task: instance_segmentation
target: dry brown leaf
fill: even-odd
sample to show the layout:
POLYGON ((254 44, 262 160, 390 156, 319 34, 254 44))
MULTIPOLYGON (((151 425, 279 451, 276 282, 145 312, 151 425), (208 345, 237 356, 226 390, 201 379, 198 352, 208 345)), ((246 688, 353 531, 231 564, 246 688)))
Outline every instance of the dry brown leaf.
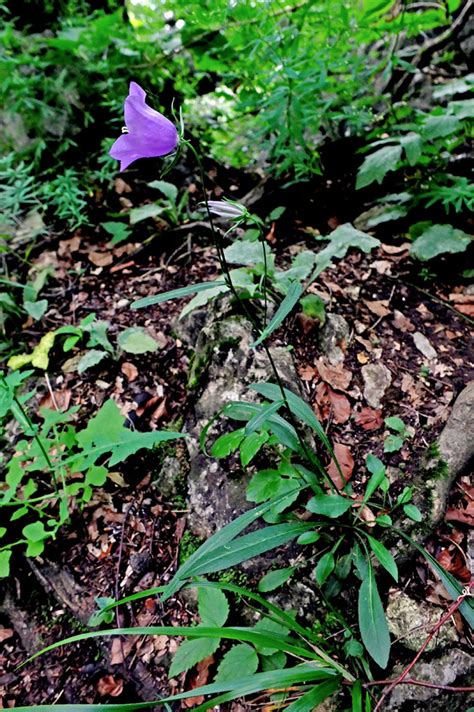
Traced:
POLYGON ((14 630, 10 628, 5 628, 2 626, 0 626, 0 643, 8 639, 14 635, 14 630))
POLYGON ((134 381, 138 376, 138 369, 133 363, 129 362, 124 362, 121 367, 121 371, 127 378, 129 382, 134 381))
POLYGON ((382 300, 368 301, 364 300, 366 305, 371 312, 380 317, 384 317, 391 313, 391 311, 388 307, 389 303, 388 300, 382 300))
MULTIPOLYGON (((209 668, 214 662, 214 656, 212 655, 196 664, 195 673, 193 673, 189 676, 188 683, 186 687, 186 691, 193 690, 206 684, 209 677, 209 668)), ((197 696, 195 697, 189 698, 183 701, 182 706, 186 708, 201 704, 205 701, 203 696, 197 696)))
POLYGON ((365 430, 370 431, 379 429, 383 424, 382 411, 374 409, 368 407, 364 407, 354 415, 354 420, 358 426, 362 427, 365 430))
POLYGON ((464 508, 458 508, 450 507, 446 510, 445 519, 447 521, 456 521, 467 524, 474 527, 474 501, 470 500, 464 508))
POLYGON ((311 333, 316 327, 320 325, 319 320, 312 318, 301 312, 297 314, 297 321, 300 328, 304 335, 311 333))
POLYGON ((70 389, 64 388, 64 389, 53 391, 53 395, 48 391, 45 395, 39 402, 39 406, 45 408, 52 410, 57 410, 64 412, 68 409, 71 401, 72 393, 70 389))
POLYGON ((115 179, 114 184, 115 192, 120 195, 132 192, 132 187, 121 178, 120 179, 119 177, 115 179))
POLYGON ((88 258, 95 266, 99 267, 103 267, 112 264, 114 258, 113 257, 112 253, 108 252, 102 252, 90 251, 88 254, 88 258))
POLYGON ((394 255, 402 253, 410 249, 410 243, 406 242, 399 245, 390 245, 383 243, 381 245, 382 250, 387 254, 394 255))
POLYGON ((376 260, 370 263, 370 267, 375 270, 378 274, 385 275, 390 275, 392 271, 392 263, 388 260, 376 260))
POLYGON ((403 313, 398 310, 394 310, 392 324, 398 329, 405 332, 405 331, 412 332, 415 330, 415 326, 412 323, 409 318, 404 315, 403 313))
POLYGON ((124 685, 124 682, 122 678, 116 678, 111 674, 103 677, 98 680, 97 685, 97 691, 99 695, 103 697, 106 696, 118 697, 122 693, 124 685))
POLYGON ((326 384, 322 382, 318 384, 316 391, 316 401, 322 419, 326 420, 330 417, 338 424, 343 424, 349 419, 351 412, 350 402, 344 394, 337 393, 326 384))
POLYGON ((329 476, 338 490, 342 490, 352 476, 355 463, 349 447, 341 443, 334 443, 333 450, 341 471, 341 473, 333 459, 327 468, 327 472, 329 476))
POLYGON ((342 364, 332 365, 327 362, 324 358, 317 359, 316 366, 322 380, 329 384, 334 390, 346 391, 348 388, 352 379, 352 373, 349 371, 343 368, 342 364))
POLYGON ((118 637, 114 637, 112 641, 110 660, 110 665, 115 665, 122 664, 129 655, 137 640, 137 636, 127 636, 125 640, 123 640, 118 637))
POLYGON ((59 241, 58 251, 58 255, 62 257, 66 256, 69 257, 73 252, 77 252, 81 245, 81 238, 76 235, 69 239, 59 241))
POLYGON ((303 381, 308 381, 306 382, 313 381, 317 376, 317 370, 313 367, 308 365, 306 366, 298 366, 298 373, 300 377, 303 381))

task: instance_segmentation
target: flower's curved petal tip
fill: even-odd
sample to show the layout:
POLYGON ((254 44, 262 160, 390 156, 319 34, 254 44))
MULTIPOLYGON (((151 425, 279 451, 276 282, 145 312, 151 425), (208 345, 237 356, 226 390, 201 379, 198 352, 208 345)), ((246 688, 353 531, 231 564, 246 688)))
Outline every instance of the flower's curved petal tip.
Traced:
POLYGON ((136 96, 144 100, 145 100, 146 96, 146 92, 134 81, 131 81, 129 87, 129 96, 136 96))
POLYGON ((122 172, 132 163, 142 157, 136 150, 128 134, 123 134, 116 140, 109 151, 109 155, 120 162, 120 172, 122 172))

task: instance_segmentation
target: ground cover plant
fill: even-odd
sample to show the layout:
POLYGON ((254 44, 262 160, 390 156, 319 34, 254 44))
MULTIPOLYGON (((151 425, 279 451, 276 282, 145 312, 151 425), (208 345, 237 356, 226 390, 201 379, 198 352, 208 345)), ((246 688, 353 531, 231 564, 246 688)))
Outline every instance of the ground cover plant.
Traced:
POLYGON ((3 457, 0 540, 2 704, 26 709, 211 709, 263 709, 418 710, 429 700, 434 709, 468 704, 474 666, 468 646, 474 615, 469 545, 472 540, 472 450, 465 432, 474 424, 468 350, 473 301, 467 257, 472 253, 472 80, 466 29, 473 20, 471 3, 185 3, 170 0, 162 6, 110 3, 92 11, 87 2, 48 3, 34 20, 3 7, 1 71, 5 103, 2 166, 2 370, 0 381, 3 457), (37 604, 24 604, 26 590, 34 590, 37 604))

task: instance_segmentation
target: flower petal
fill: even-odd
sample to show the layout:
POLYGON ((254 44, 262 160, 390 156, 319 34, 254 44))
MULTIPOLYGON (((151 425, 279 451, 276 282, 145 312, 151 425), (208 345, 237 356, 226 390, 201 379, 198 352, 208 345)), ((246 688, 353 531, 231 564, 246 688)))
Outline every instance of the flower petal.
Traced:
POLYGON ((137 152, 136 144, 130 134, 123 134, 115 141, 110 150, 109 153, 113 158, 120 161, 120 171, 124 171, 131 163, 144 156, 137 152))
POLYGON ((169 153, 175 149, 178 142, 178 134, 174 124, 158 112, 146 105, 141 95, 129 95, 125 101, 125 123, 136 145, 137 151, 144 157, 160 156, 169 153))
POLYGON ((136 82, 132 81, 130 82, 129 91, 129 96, 136 96, 141 97, 145 102, 146 97, 146 93, 136 82))

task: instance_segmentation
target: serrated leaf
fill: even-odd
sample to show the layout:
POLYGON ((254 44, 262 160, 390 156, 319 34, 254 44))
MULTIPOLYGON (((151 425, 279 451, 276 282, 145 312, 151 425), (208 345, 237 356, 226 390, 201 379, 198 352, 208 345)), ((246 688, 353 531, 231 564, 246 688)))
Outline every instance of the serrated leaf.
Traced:
POLYGON ((396 563, 392 555, 383 544, 370 535, 366 535, 371 549, 380 563, 398 583, 398 571, 396 563))
POLYGON ((374 182, 382 183, 385 176, 389 171, 395 170, 401 158, 402 148, 399 144, 384 146, 373 153, 367 156, 359 169, 356 184, 356 189, 360 189, 369 185, 374 182))
POLYGON ((245 643, 241 643, 232 647, 226 654, 219 665, 217 673, 213 682, 221 682, 234 679, 237 677, 251 675, 255 673, 258 668, 259 660, 254 648, 245 643))
POLYGON ((258 584, 258 591, 264 593, 272 591, 278 588, 286 582, 292 575, 297 568, 293 566, 269 572, 262 577, 258 584))
POLYGON ((457 253, 465 251, 473 239, 468 234, 448 224, 436 224, 429 227, 415 240, 410 249, 410 253, 418 259, 422 261, 426 261, 442 254, 449 253, 457 253))
POLYGON ((264 248, 268 258, 270 258, 270 250, 266 242, 263 249, 261 242, 251 242, 247 240, 237 240, 224 249, 225 257, 228 263, 247 266, 263 264, 264 259, 263 250, 264 248))
POLYGON ((96 349, 89 349, 79 361, 77 370, 80 374, 93 367, 99 363, 109 355, 104 351, 96 349))
POLYGON ((177 676, 193 667, 200 661, 205 659, 214 653, 218 648, 220 643, 220 639, 204 638, 198 638, 182 642, 175 654, 169 670, 169 677, 177 676))
POLYGON ((359 589, 358 604, 358 611, 359 627, 363 643, 371 656, 374 660, 382 669, 386 668, 388 662, 390 651, 390 635, 382 604, 372 569, 369 567, 367 575, 364 578, 359 589))
MULTIPOLYGON (((261 632, 267 632, 276 634, 282 636, 289 634, 289 629, 281 624, 265 616, 258 621, 254 626, 254 630, 261 632)), ((274 655, 277 649, 260 644, 255 644, 256 649, 261 655, 268 656, 274 655)))
POLYGON ((401 434, 405 432, 406 428, 404 421, 400 417, 396 416, 392 416, 390 417, 386 417, 384 422, 388 428, 392 430, 401 434))
POLYGON ((130 327, 122 331, 118 336, 117 343, 122 350, 128 353, 136 354, 140 354, 157 351, 159 347, 158 344, 152 336, 142 327, 130 327))
POLYGON ((209 587, 198 589, 198 609, 202 625, 209 627, 222 627, 227 620, 229 613, 229 606, 226 595, 222 591, 217 588, 209 587))
POLYGON ((315 572, 315 578, 318 584, 321 586, 323 585, 329 576, 335 569, 335 562, 334 555, 332 551, 331 551, 324 554, 319 560, 316 567, 315 572))

